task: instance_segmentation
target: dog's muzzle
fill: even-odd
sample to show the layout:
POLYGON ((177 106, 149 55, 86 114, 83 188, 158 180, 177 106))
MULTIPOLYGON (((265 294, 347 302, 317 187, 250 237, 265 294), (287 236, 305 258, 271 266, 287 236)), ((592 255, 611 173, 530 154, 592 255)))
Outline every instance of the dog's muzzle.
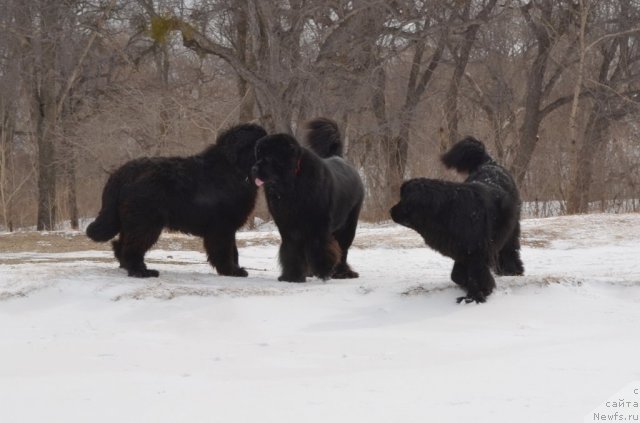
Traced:
POLYGON ((261 186, 264 184, 264 181, 260 178, 258 176, 259 171, 257 166, 255 165, 254 165, 251 170, 251 176, 256 186, 260 187, 261 186))
POLYGON ((396 205, 391 208, 389 212, 391 217, 393 221, 397 223, 402 224, 403 222, 401 218, 402 217, 399 209, 399 205, 396 205))

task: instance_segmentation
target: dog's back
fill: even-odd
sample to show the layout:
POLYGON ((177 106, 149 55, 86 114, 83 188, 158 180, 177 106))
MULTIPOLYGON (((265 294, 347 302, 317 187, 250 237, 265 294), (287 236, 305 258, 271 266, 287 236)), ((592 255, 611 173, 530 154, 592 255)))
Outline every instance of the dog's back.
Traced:
POLYGON ((343 141, 337 123, 331 119, 322 117, 309 121, 306 125, 306 143, 310 150, 321 158, 329 171, 332 182, 332 221, 335 227, 341 226, 354 208, 359 210, 364 198, 364 188, 360 177, 356 169, 343 158, 343 141))
POLYGON ((520 201, 518 191, 515 182, 512 177, 504 167, 492 161, 481 166, 471 173, 470 173, 465 182, 476 182, 484 184, 489 188, 503 191, 515 200, 520 201))
POLYGON ((484 184, 489 188, 503 191, 519 203, 519 195, 515 182, 512 177, 504 167, 495 162, 486 150, 484 144, 471 136, 469 136, 453 145, 450 150, 441 156, 442 163, 448 168, 452 168, 459 172, 469 174, 464 182, 476 182, 484 184))
POLYGON ((340 227, 353 209, 360 209, 364 198, 364 188, 358 172, 342 158, 336 157, 323 160, 330 171, 330 176, 332 180, 332 218, 333 226, 340 227))

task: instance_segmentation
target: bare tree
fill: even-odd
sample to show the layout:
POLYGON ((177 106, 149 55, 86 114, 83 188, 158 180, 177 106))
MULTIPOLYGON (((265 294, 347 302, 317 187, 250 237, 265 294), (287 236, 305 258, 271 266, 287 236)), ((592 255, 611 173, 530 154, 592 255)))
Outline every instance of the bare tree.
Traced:
MULTIPOLYGON (((18 106, 19 86, 15 83, 19 78, 19 68, 18 64, 19 44, 14 42, 18 32, 16 28, 11 31, 6 31, 12 35, 0 37, 0 206, 5 228, 13 231, 13 214, 12 199, 17 192, 15 182, 13 178, 13 151, 14 147, 18 106)), ((0 16, 1 27, 7 28, 10 23, 10 16, 7 12, 0 16)))
POLYGON ((534 57, 530 65, 526 83, 526 92, 524 102, 524 116, 519 132, 519 140, 513 161, 510 167, 518 184, 522 184, 537 143, 540 124, 547 115, 569 101, 570 97, 564 97, 551 102, 543 107, 543 102, 548 99, 560 78, 574 59, 574 55, 576 43, 574 33, 570 30, 574 23, 573 3, 569 1, 540 0, 538 1, 529 1, 519 8, 526 24, 534 37, 535 43, 530 47, 535 49, 534 57), (552 53, 565 35, 567 35, 566 46, 561 59, 557 61, 552 60, 552 53))
POLYGON ((36 225, 49 230, 65 218, 74 226, 97 211, 100 187, 113 167, 141 155, 191 154, 212 141, 219 129, 236 121, 258 120, 270 130, 302 135, 303 121, 321 114, 338 120, 345 137, 348 158, 358 166, 366 185, 365 217, 384 220, 404 178, 416 176, 441 177, 445 174, 436 157, 464 132, 483 138, 498 160, 513 170, 525 200, 565 200, 569 212, 584 212, 595 198, 608 205, 613 197, 638 196, 640 160, 633 143, 637 138, 638 97, 640 70, 638 34, 639 6, 635 0, 440 0, 436 1, 302 0, 275 1, 241 0, 145 0, 31 1, 5 0, 0 6, 0 227, 36 225))
POLYGON ((459 117, 458 103, 460 86, 462 82, 466 68, 471 56, 472 50, 476 41, 478 32, 483 22, 487 20, 497 4, 497 0, 489 0, 478 2, 471 0, 465 0, 461 12, 457 18, 458 24, 462 29, 457 41, 453 36, 449 48, 453 64, 453 70, 444 103, 445 137, 447 144, 440 147, 445 150, 459 139, 460 135, 458 131, 459 117), (474 14, 476 8, 479 10, 474 14))
MULTIPOLYGON (((27 3, 15 2, 10 9, 14 17, 16 40, 20 45, 20 62, 26 89, 30 98, 30 113, 38 154, 38 201, 37 228, 49 230, 55 228, 56 218, 57 169, 56 140, 60 135, 60 120, 67 97, 77 80, 78 74, 84 60, 96 37, 95 33, 88 36, 83 50, 79 51, 66 75, 63 72, 63 64, 68 57, 69 45, 73 45, 74 35, 81 40, 83 29, 77 16, 89 9, 88 4, 72 2, 60 3, 41 0, 27 3)), ((98 11, 112 8, 116 0, 112 0, 104 8, 98 7, 98 11)), ((102 12, 102 20, 106 19, 106 12, 102 12)))
POLYGON ((640 27, 637 23, 640 16, 640 8, 628 0, 618 1, 618 10, 613 4, 593 10, 594 6, 589 0, 581 0, 579 12, 580 22, 580 58, 569 121, 570 125, 570 146, 571 154, 574 159, 567 199, 567 213, 588 213, 589 194, 592 181, 592 168, 597 152, 601 150, 611 124, 640 109, 640 48, 640 27), (586 122, 584 131, 580 131, 577 116, 580 97, 585 87, 589 95, 588 99, 592 104, 586 122), (590 78, 587 72, 587 58, 592 56, 592 52, 598 52, 597 68, 594 66, 595 77, 590 78), (600 21, 593 23, 600 25, 601 30, 587 33, 587 22, 591 13, 601 15, 592 18, 600 21), (587 38, 590 34, 597 38, 587 44, 587 38), (578 134, 583 134, 581 144, 578 134), (611 17, 611 10, 617 12, 611 17), (586 87, 584 79, 588 79, 586 87))
MULTIPOLYGON (((403 19, 398 19, 388 26, 390 38, 377 52, 373 64, 371 99, 371 109, 377 125, 377 136, 370 141, 377 140, 382 156, 375 156, 374 161, 383 172, 375 172, 384 177, 383 192, 379 193, 381 198, 378 205, 383 213, 397 200, 402 182, 406 175, 411 129, 415 123, 417 107, 425 97, 437 69, 441 63, 448 38, 451 21, 449 17, 450 11, 444 4, 425 2, 417 6, 413 1, 406 4, 397 3, 390 17, 402 15, 403 19), (388 89, 387 84, 388 63, 398 60, 406 58, 409 64, 403 77, 406 81, 401 99, 399 108, 387 104, 388 89)), ((395 68, 390 68, 392 72, 398 72, 395 68)))
POLYGON ((342 65, 341 71, 357 74, 367 68, 373 46, 384 20, 384 4, 361 1, 335 5, 330 2, 291 1, 287 3, 273 3, 250 0, 229 4, 221 2, 220 7, 210 10, 198 6, 198 22, 190 22, 188 17, 173 16, 168 18, 158 15, 147 0, 139 0, 151 18, 152 25, 161 26, 166 32, 177 31, 181 33, 184 46, 200 54, 218 56, 230 65, 242 82, 250 84, 263 123, 273 131, 293 132, 293 124, 302 107, 312 85, 320 88, 322 84, 311 84, 311 75, 318 77, 329 62, 334 70, 337 63, 342 65), (244 26, 244 19, 248 24, 248 34, 228 29, 229 24, 244 26), (312 40, 322 40, 313 47, 309 41, 310 36, 312 40), (236 38, 231 40, 229 34, 236 34, 236 38), (343 42, 348 39, 353 40, 349 45, 343 42), (317 33, 311 32, 306 28, 313 28, 317 33), (358 43, 360 48, 354 48, 354 42, 358 43), (356 32, 360 38, 354 41, 356 32), (308 45, 308 51, 301 50, 308 45))

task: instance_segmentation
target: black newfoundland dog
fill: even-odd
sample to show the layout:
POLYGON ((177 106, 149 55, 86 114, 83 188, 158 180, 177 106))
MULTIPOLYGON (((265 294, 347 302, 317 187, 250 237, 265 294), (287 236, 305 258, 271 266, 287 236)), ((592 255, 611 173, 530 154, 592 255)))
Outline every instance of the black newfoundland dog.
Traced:
POLYGON ((323 279, 334 278, 358 278, 358 273, 354 272, 347 263, 347 254, 353 240, 364 195, 363 185, 357 171, 342 158, 342 143, 337 124, 330 119, 320 118, 307 123, 307 141, 309 148, 302 147, 293 136, 282 134, 271 135, 261 139, 256 146, 256 163, 252 171, 256 186, 264 185, 268 208, 279 230, 282 240, 279 255, 282 271, 279 281, 305 282, 307 276, 316 276, 323 279))
POLYGON ((164 227, 203 237, 208 259, 220 275, 237 276, 247 276, 247 272, 238 265, 238 254, 234 234, 245 222, 255 205, 257 190, 249 177, 254 161, 254 151, 257 140, 267 134, 259 125, 245 124, 230 128, 216 139, 216 143, 197 155, 186 157, 141 158, 127 162, 109 177, 102 194, 102 207, 95 221, 88 226, 86 233, 93 241, 106 242, 119 233, 119 238, 112 243, 115 256, 131 277, 158 277, 158 271, 147 268, 144 262, 144 255, 156 242, 164 227))
POLYGON ((520 198, 515 182, 508 172, 490 157, 481 142, 470 136, 455 144, 442 158, 446 167, 468 175, 464 183, 419 178, 406 181, 401 188, 401 201, 390 210, 392 220, 418 232, 424 239, 427 245, 455 261, 450 278, 467 292, 466 296, 458 298, 458 302, 484 302, 496 285, 490 269, 499 275, 523 275, 524 269, 520 256, 520 198))

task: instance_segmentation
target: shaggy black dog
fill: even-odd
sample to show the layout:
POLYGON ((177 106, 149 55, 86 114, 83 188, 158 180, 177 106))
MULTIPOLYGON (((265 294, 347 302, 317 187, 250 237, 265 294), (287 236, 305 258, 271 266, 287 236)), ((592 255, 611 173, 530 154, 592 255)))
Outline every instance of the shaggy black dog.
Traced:
POLYGON ((131 277, 158 277, 158 271, 147 268, 144 262, 144 255, 156 242, 164 227, 203 237, 208 259, 220 275, 237 276, 247 276, 247 272, 238 265, 238 254, 234 234, 245 222, 255 205, 257 190, 249 178, 254 161, 254 151, 257 140, 267 134, 259 125, 246 124, 233 127, 219 136, 216 143, 197 155, 188 157, 165 157, 136 159, 126 163, 112 174, 105 185, 102 197, 102 207, 95 221, 88 226, 87 235, 95 241, 106 242, 119 233, 119 238, 112 243, 115 256, 131 277))
POLYGON ((463 183, 459 183, 421 178, 406 181, 401 188, 401 200, 390 211, 393 220, 418 232, 424 239, 427 245, 455 261, 450 279, 466 290, 467 296, 458 298, 458 302, 484 302, 494 289, 495 282, 490 269, 499 275, 522 275, 524 270, 520 255, 520 198, 515 182, 508 172, 489 157, 482 142, 468 136, 456 144, 441 157, 445 166, 469 175, 463 183))
POLYGON ((256 146, 256 163, 252 172, 257 186, 264 184, 268 208, 279 230, 282 240, 279 255, 282 271, 279 281, 304 282, 307 276, 314 275, 325 280, 329 278, 358 278, 358 273, 354 272, 347 263, 348 250, 353 240, 364 195, 364 189, 357 171, 342 158, 342 143, 336 123, 330 119, 320 118, 308 123, 307 141, 309 148, 302 147, 294 137, 284 134, 272 135, 261 139, 256 146))

